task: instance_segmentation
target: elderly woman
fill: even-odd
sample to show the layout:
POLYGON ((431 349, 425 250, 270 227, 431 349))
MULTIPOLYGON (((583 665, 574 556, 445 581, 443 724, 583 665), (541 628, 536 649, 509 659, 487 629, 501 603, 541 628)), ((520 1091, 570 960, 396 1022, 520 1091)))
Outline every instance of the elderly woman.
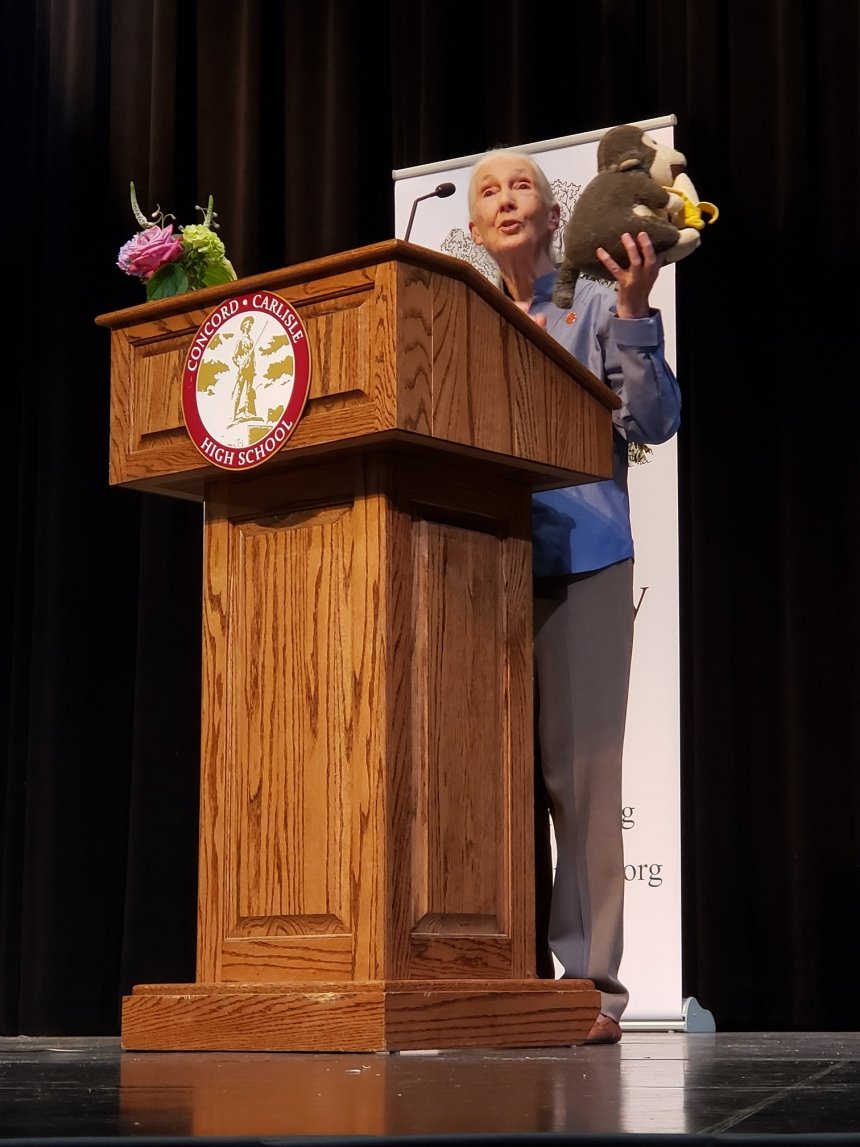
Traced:
POLYGON ((469 192, 470 234, 497 262, 504 292, 622 398, 623 406, 614 413, 613 479, 535 495, 533 507, 536 698, 541 769, 556 838, 557 860, 547 938, 567 977, 591 979, 602 994, 601 1012, 586 1042, 614 1043, 621 1039, 620 1019, 629 995, 618 979, 623 935, 622 756, 633 632, 632 541, 627 490, 627 443, 663 443, 677 431, 680 413, 680 389, 665 359, 661 318, 648 302, 661 265, 646 234, 623 236, 630 266, 622 268, 601 248, 597 253, 616 288, 579 277, 571 309, 562 311, 551 302, 556 273, 550 243, 561 214, 544 173, 527 155, 501 149, 484 155, 473 167, 469 192))

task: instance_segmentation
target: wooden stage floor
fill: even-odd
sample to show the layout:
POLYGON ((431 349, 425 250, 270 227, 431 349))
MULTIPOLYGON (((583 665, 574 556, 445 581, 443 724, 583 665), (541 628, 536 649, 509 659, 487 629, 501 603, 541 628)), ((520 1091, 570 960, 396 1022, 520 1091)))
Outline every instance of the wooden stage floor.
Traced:
POLYGON ((860 1033, 742 1034, 626 1033, 620 1046, 549 1049, 358 1054, 122 1052, 117 1038, 0 1038, 0 1143, 126 1139, 139 1143, 176 1139, 250 1143, 371 1143, 403 1137, 460 1142, 590 1141, 656 1135, 731 1138, 790 1136, 800 1142, 810 1135, 860 1143, 860 1033))

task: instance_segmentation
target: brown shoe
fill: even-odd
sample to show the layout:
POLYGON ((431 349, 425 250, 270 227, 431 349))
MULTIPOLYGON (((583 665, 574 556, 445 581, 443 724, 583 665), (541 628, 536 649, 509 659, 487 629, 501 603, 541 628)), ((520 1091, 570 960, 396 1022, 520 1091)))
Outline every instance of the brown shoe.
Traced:
POLYGON ((619 1023, 613 1018, 600 1012, 584 1042, 584 1044, 612 1044, 620 1042, 622 1035, 619 1023))

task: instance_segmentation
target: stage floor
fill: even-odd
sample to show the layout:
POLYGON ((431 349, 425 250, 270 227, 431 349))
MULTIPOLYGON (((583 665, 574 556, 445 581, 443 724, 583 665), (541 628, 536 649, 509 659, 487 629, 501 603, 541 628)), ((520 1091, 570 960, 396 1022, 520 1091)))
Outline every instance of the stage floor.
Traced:
POLYGON ((768 1135, 844 1134, 860 1132, 860 1033, 742 1034, 629 1033, 618 1046, 525 1050, 356 1054, 123 1052, 115 1038, 0 1038, 0 1142, 68 1138, 224 1138, 244 1141, 328 1137, 329 1142, 404 1136, 443 1137, 607 1136, 648 1133, 768 1135))

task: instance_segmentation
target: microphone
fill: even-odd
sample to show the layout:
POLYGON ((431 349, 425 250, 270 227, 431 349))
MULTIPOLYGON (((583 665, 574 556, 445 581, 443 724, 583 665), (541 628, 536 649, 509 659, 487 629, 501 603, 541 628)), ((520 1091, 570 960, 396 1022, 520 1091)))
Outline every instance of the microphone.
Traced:
POLYGON ((446 182, 440 184, 432 191, 415 199, 411 211, 407 227, 404 241, 408 241, 410 236, 417 206, 419 202, 432 197, 446 198, 455 193, 456 187, 454 183, 450 182, 446 182))

